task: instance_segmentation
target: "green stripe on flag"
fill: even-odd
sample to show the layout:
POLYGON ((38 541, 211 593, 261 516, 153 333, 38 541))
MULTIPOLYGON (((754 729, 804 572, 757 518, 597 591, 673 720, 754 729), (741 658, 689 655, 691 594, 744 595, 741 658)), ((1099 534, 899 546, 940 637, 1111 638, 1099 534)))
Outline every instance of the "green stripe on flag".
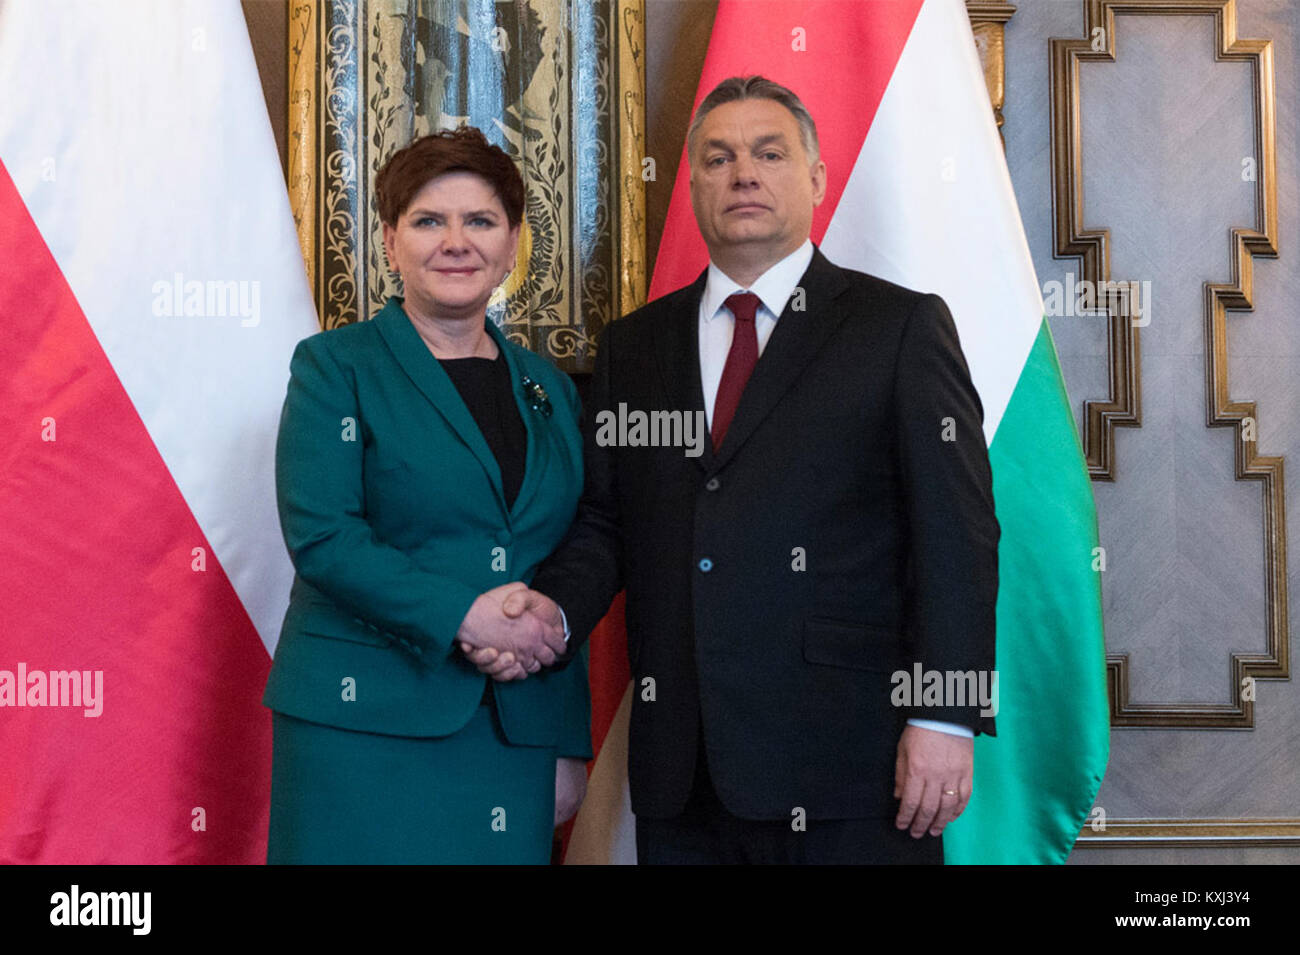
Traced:
POLYGON ((1099 545, 1095 506, 1090 482, 1048 324, 1044 320, 990 448, 995 506, 1001 529, 997 615, 997 660, 999 699, 996 737, 978 736, 975 741, 973 795, 965 812, 944 831, 946 864, 1024 864, 1064 862, 1091 808, 1108 761, 1109 731, 1100 576, 1093 568, 1093 548, 1099 545))

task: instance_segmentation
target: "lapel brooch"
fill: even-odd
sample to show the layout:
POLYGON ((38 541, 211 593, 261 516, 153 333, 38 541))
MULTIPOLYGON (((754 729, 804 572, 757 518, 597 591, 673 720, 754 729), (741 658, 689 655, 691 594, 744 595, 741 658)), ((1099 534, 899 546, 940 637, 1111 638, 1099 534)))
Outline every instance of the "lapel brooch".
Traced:
POLYGON ((549 418, 552 414, 552 407, 545 389, 528 375, 524 375, 521 380, 521 384, 530 407, 535 411, 539 412, 545 417, 549 418))

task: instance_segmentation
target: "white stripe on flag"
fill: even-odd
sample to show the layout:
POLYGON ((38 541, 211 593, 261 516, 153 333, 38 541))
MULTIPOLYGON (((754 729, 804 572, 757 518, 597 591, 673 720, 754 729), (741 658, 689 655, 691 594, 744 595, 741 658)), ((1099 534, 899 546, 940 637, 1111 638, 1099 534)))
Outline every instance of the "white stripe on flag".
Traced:
POLYGON ((913 289, 940 294, 950 307, 983 409, 986 441, 991 443, 1039 329, 1043 315, 1041 298, 964 5, 958 0, 926 0, 918 16, 821 246, 829 259, 839 265, 867 272, 913 289))
POLYGON ((75 1, 7 0, 0 9, 0 155, 119 378, 269 651, 273 651, 293 572, 280 540, 272 467, 275 436, 294 343, 318 329, 244 17, 237 0, 134 0, 111 4, 75 1), (258 314, 155 315, 156 283, 169 292, 179 272, 182 282, 203 282, 203 309, 208 310, 208 283, 241 282, 249 305, 256 288, 258 314))

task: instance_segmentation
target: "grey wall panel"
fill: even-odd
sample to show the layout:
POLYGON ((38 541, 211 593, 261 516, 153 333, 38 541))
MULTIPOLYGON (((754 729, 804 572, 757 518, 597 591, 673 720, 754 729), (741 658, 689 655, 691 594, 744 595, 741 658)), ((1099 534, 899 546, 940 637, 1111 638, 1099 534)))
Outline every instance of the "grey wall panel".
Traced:
MULTIPOLYGON (((1241 159, 1254 153, 1249 68, 1213 59, 1213 19, 1199 16, 1119 16, 1116 63, 1082 64, 1084 225, 1112 229, 1112 279, 1150 279, 1155 299, 1151 325, 1141 331, 1143 428, 1116 430, 1117 481, 1094 483, 1102 540, 1109 558, 1103 586, 1108 649, 1130 652, 1133 700, 1228 702, 1228 653, 1265 650, 1261 484, 1233 479, 1233 430, 1206 428, 1202 283, 1230 281, 1228 228, 1255 226, 1253 184, 1241 181, 1241 159)), ((1300 3, 1238 0, 1239 37, 1267 37, 1275 43, 1280 259, 1255 259, 1255 311, 1228 314, 1230 397, 1258 402, 1260 452, 1285 455, 1292 647, 1300 625, 1300 274, 1294 237, 1300 214, 1296 161, 1300 3)), ((1112 757, 1098 801, 1111 817, 1198 818, 1300 817, 1300 695, 1295 682, 1259 682, 1253 730, 1113 729, 1112 757)), ((1010 168, 1040 283, 1078 271, 1077 261, 1052 258, 1048 38, 1083 35, 1082 0, 1023 0, 1007 29, 1006 136, 1010 168)), ((1077 420, 1085 399, 1107 396, 1104 319, 1050 318, 1077 420)), ((1298 861, 1300 849, 1126 849, 1076 849, 1077 863, 1298 861)))

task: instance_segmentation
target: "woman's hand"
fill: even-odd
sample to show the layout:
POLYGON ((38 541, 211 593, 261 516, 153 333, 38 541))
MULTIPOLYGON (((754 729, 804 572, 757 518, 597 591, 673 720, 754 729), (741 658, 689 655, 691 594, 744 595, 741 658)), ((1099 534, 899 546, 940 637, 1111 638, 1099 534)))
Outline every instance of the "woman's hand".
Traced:
POLYGON ((576 814, 585 796, 587 783, 586 762, 581 759, 562 757, 557 759, 556 766, 555 812, 554 825, 558 826, 566 822, 576 814))
POLYGON ((538 672, 541 668, 541 664, 535 660, 527 669, 516 660, 512 652, 499 653, 492 647, 477 649, 465 642, 461 642, 460 647, 464 655, 483 673, 500 682, 525 679, 528 674, 538 672))

